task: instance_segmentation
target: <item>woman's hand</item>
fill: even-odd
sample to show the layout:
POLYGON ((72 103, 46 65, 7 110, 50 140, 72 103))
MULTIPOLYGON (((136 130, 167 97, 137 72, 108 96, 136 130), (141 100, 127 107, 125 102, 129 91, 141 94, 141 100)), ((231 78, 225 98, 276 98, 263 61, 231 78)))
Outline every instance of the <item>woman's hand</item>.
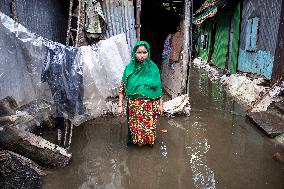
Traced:
POLYGON ((123 111, 123 106, 118 106, 117 112, 118 116, 122 116, 124 112, 123 111))
POLYGON ((160 115, 163 115, 163 103, 162 96, 159 100, 159 106, 158 111, 160 115))
POLYGON ((119 98, 117 112, 118 116, 122 116, 124 112, 123 109, 123 103, 124 93, 119 92, 121 93, 119 93, 119 98))
POLYGON ((163 115, 163 104, 160 104, 158 110, 160 115, 163 115))

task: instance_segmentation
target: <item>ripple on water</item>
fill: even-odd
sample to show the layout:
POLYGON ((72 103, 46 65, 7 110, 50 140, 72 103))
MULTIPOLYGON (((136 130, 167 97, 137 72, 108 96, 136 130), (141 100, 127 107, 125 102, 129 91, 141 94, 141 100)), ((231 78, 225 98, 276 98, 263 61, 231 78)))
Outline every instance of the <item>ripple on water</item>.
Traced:
POLYGON ((188 146, 186 146, 186 151, 189 158, 189 164, 193 173, 192 176, 193 181, 196 186, 196 187, 204 189, 215 189, 216 187, 214 172, 207 164, 206 154, 209 150, 210 149, 210 145, 208 144, 208 140, 206 137, 206 129, 198 122, 194 122, 194 123, 188 132, 191 132, 190 137, 188 137, 188 146))

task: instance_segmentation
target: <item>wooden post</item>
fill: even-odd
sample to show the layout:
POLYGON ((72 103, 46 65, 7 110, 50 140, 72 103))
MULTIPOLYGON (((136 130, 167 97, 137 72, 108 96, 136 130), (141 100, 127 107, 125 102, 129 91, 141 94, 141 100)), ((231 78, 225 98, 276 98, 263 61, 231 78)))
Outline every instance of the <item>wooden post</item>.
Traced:
POLYGON ((136 29, 137 37, 137 41, 140 41, 141 29, 141 18, 140 20, 141 16, 141 0, 136 0, 136 29))
POLYGON ((283 52, 284 46, 284 7, 284 0, 282 0, 281 6, 281 10, 278 34, 277 39, 276 49, 275 54, 275 58, 272 75, 272 83, 277 83, 281 78, 284 74, 284 50, 283 52))
POLYGON ((52 167, 61 167, 65 166, 70 162, 71 158, 71 154, 66 151, 65 149, 58 146, 40 137, 28 132, 19 129, 15 126, 11 126, 0 127, 0 148, 12 151, 28 158, 34 161, 43 166, 52 167))
POLYGON ((66 147, 67 150, 69 150, 71 145, 72 136, 73 132, 73 123, 70 123, 70 129, 69 138, 68 145, 66 147))
POLYGON ((77 32, 75 44, 76 47, 82 46, 84 42, 84 32, 83 30, 85 22, 85 4, 84 0, 79 0, 78 11, 78 15, 77 28, 77 32))
POLYGON ((71 22, 73 14, 72 9, 73 11, 73 0, 70 0, 69 11, 68 21, 67 32, 66 41, 66 45, 69 46, 69 44, 70 36, 72 35, 71 32, 71 22))
POLYGON ((190 44, 189 47, 189 59, 187 71, 187 76, 186 80, 187 78, 186 84, 187 88, 186 89, 187 94, 189 95, 189 81, 190 73, 190 69, 192 62, 192 55, 193 43, 193 39, 192 35, 193 31, 192 23, 193 13, 193 0, 190 0, 189 15, 189 41, 190 39, 189 44, 190 44))
POLYGON ((191 0, 185 0, 184 7, 184 32, 183 51, 183 63, 182 76, 183 74, 182 81, 182 90, 184 94, 189 93, 188 85, 189 81, 189 69, 191 58, 191 50, 190 45, 192 45, 193 44, 189 44, 191 37, 190 38, 192 28, 191 25, 191 13, 191 0))

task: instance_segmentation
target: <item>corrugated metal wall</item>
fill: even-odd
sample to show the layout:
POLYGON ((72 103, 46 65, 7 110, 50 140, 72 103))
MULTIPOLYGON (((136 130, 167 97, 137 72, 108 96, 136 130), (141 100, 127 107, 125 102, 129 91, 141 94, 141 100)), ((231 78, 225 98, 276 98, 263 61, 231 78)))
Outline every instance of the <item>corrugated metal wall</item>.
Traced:
MULTIPOLYGON (((65 43, 67 26, 67 16, 64 11, 65 10, 59 0, 16 0, 17 8, 17 15, 20 23, 30 30, 30 31, 35 33, 45 38, 58 42, 65 43)), ((11 16, 11 11, 10 6, 11 0, 0 0, 0 11, 9 16, 11 16)), ((67 11, 68 13, 68 8, 67 11)))
POLYGON ((11 14, 11 10, 10 6, 11 0, 1 0, 0 3, 0 11, 9 16, 11 16, 12 12, 11 14))
POLYGON ((227 61, 230 61, 228 68, 231 73, 236 73, 236 69, 238 60, 239 36, 240 26, 240 2, 236 5, 229 9, 225 10, 221 10, 215 17, 215 21, 212 19, 207 19, 203 24, 201 28, 200 36, 203 35, 208 35, 209 39, 208 49, 203 49, 200 37, 199 40, 199 54, 204 60, 208 61, 210 55, 210 49, 213 48, 212 63, 221 69, 225 69, 227 61), (215 24, 216 30, 217 31, 213 32, 212 24, 215 24), (230 31, 230 27, 232 27, 231 32, 231 43, 229 40, 230 31), (229 48, 230 44, 230 53, 228 52, 229 48), (212 39, 211 35, 215 35, 212 39), (213 39, 214 37, 214 41, 210 41, 213 39))
POLYGON ((200 37, 202 35, 208 35, 208 47, 209 48, 205 49, 202 47, 203 45, 201 42, 201 40, 199 36, 199 39, 198 43, 199 49, 199 54, 202 58, 203 60, 208 61, 209 53, 212 43, 211 45, 211 39, 210 41, 211 37, 212 27, 212 22, 207 20, 208 21, 205 21, 202 25, 201 29, 200 30, 200 37))
POLYGON ((264 76, 269 79, 271 78, 272 69, 274 62, 274 56, 276 47, 279 24, 281 5, 282 0, 244 0, 243 3, 242 18, 240 40, 240 46, 239 59, 238 70, 248 72, 259 74, 264 76), (248 18, 249 19, 255 17, 260 18, 257 45, 257 52, 249 52, 245 50, 246 40, 246 30, 248 18))
POLYGON ((135 26, 135 18, 133 2, 132 1, 124 0, 104 0, 102 4, 106 19, 107 25, 107 36, 110 37, 121 33, 125 33, 126 35, 127 41, 130 49, 132 49, 137 41, 135 26))
POLYGON ((212 61, 213 64, 222 69, 224 69, 226 64, 228 48, 229 40, 229 32, 230 18, 229 14, 226 13, 228 12, 223 12, 219 14, 218 14, 216 18, 216 33, 215 38, 214 51, 212 61))
POLYGON ((233 11, 234 13, 232 20, 233 37, 232 42, 232 53, 230 58, 231 62, 229 70, 231 74, 232 74, 236 73, 237 69, 238 59, 239 46, 240 30, 240 24, 241 20, 240 18, 241 14, 240 7, 240 3, 238 3, 236 7, 235 7, 233 11))

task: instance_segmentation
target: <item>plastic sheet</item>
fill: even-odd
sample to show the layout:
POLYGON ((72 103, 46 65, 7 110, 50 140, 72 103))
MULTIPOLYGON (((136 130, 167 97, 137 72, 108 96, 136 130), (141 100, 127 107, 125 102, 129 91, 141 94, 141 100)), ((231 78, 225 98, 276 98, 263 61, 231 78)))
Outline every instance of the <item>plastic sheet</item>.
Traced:
POLYGON ((117 88, 119 84, 122 77, 123 72, 126 65, 130 60, 130 56, 127 43, 126 42, 124 34, 120 34, 112 37, 106 40, 101 41, 96 45, 92 46, 86 46, 80 47, 81 53, 81 61, 83 62, 84 72, 84 93, 85 91, 84 99, 86 110, 86 114, 89 116, 100 116, 103 112, 110 111, 108 103, 106 100, 108 97, 112 97, 117 95, 117 88))
POLYGON ((67 47, 62 44, 50 41, 30 32, 20 24, 14 22, 12 19, 0 12, 0 98, 4 98, 8 95, 14 97, 19 105, 23 105, 37 99, 41 99, 53 102, 53 106, 56 111, 54 116, 67 116, 74 121, 75 124, 79 124, 87 119, 101 115, 106 111, 108 107, 106 99, 117 95, 117 90, 125 65, 130 61, 130 54, 126 40, 125 34, 120 34, 104 40, 93 46, 83 46, 79 48, 73 47, 67 47))
POLYGON ((10 18, 4 14, 0 13, 0 20, 1 18, 0 27, 0 99, 7 97, 5 96, 10 96, 14 97, 19 105, 27 104, 29 102, 35 99, 40 98, 47 99, 49 102, 51 99, 51 94, 47 84, 41 82, 41 70, 46 57, 47 48, 43 45, 43 38, 40 37, 28 32, 28 30, 21 25, 16 23, 10 18))

